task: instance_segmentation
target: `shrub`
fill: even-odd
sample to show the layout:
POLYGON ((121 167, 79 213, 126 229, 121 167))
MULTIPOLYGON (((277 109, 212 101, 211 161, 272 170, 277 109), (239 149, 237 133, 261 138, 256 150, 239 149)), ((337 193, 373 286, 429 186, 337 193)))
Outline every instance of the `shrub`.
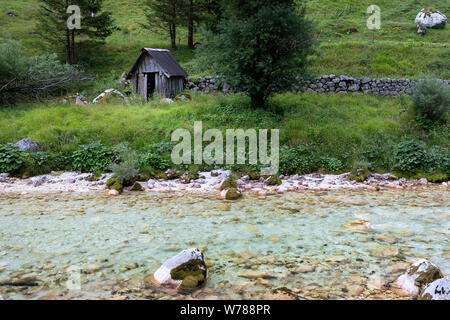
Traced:
POLYGON ((370 177, 371 173, 369 169, 371 166, 370 162, 365 161, 357 161, 353 164, 352 169, 350 175, 350 179, 354 181, 360 182, 364 182, 366 180, 370 177))
POLYGON ((310 150, 306 148, 301 146, 297 146, 289 149, 285 147, 280 150, 280 171, 284 174, 306 173, 310 173, 314 168, 313 162, 313 158, 310 150))
POLYGON ((414 173, 428 167, 428 159, 426 151, 425 146, 422 142, 418 142, 414 140, 408 140, 397 145, 394 160, 395 158, 395 169, 401 172, 410 173, 414 173))
POLYGON ((72 154, 73 169, 84 172, 105 172, 109 167, 112 161, 113 157, 113 153, 111 149, 100 142, 93 142, 93 143, 82 145, 72 154))
POLYGON ((320 168, 322 168, 329 172, 333 172, 338 171, 343 169, 343 164, 339 159, 331 157, 325 156, 327 157, 321 157, 318 159, 317 166, 320 168))
POLYGON ((19 171, 23 164, 23 160, 21 155, 21 151, 13 144, 5 144, 0 146, 0 173, 9 173, 13 174, 19 171))
POLYGON ((68 64, 60 63, 56 54, 28 57, 23 55, 23 49, 19 42, 8 39, 0 39, 0 105, 17 102, 17 100, 25 98, 37 98, 60 94, 75 87, 75 82, 83 80, 89 80, 92 78, 85 76, 75 67, 68 64))
POLYGON ((49 173, 54 169, 54 165, 52 157, 48 153, 42 152, 22 152, 23 166, 21 172, 26 176, 34 176, 41 175, 49 173))
POLYGON ((124 186, 131 186, 137 181, 139 173, 140 162, 140 158, 139 154, 135 151, 130 149, 127 143, 122 143, 115 147, 114 152, 116 156, 118 163, 112 163, 109 168, 113 172, 113 176, 124 186))
POLYGON ((413 88, 412 101, 413 99, 413 111, 419 123, 425 126, 440 122, 445 122, 450 108, 450 87, 441 80, 421 80, 413 88))

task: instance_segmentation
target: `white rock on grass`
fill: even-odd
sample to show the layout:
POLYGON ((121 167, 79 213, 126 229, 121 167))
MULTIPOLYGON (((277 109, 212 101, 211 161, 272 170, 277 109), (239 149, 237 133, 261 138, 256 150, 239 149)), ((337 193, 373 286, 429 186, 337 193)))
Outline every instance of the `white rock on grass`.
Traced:
POLYGON ((450 277, 446 277, 439 279, 427 285, 424 289, 419 298, 419 300, 450 300, 450 277))
POLYGON ((416 17, 415 22, 418 27, 418 34, 425 34, 427 28, 444 28, 447 23, 447 17, 440 12, 436 10, 427 9, 423 8, 416 17))
POLYGON ((421 259, 416 262, 409 267, 406 272, 398 278, 392 285, 393 291, 401 295, 406 295, 415 296, 419 294, 423 288, 434 281, 443 277, 442 273, 438 267, 430 261, 426 259, 421 259))
POLYGON ((28 138, 24 138, 16 143, 17 148, 22 151, 26 151, 37 152, 40 150, 39 146, 37 142, 28 138))
POLYGON ((194 249, 188 249, 181 252, 177 255, 169 259, 153 274, 152 281, 155 285, 177 289, 181 287, 194 289, 203 285, 207 279, 207 269, 202 252, 198 249, 192 248, 194 249), (171 278, 176 274, 175 279, 171 278))

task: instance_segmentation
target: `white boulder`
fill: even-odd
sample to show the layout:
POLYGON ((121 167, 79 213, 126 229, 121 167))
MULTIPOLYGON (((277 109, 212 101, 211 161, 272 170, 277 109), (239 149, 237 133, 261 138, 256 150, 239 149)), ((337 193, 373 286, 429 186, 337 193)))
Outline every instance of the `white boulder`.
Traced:
POLYGON ((181 287, 194 289, 203 285, 207 279, 207 269, 202 252, 198 249, 193 248, 193 249, 184 250, 177 255, 169 259, 153 274, 152 281, 154 285, 177 289, 181 287))
POLYGON ((416 17, 415 22, 418 27, 418 34, 425 34, 427 28, 444 28, 447 23, 447 17, 439 11, 430 9, 425 9, 425 8, 420 11, 416 17))
POLYGON ((442 273, 438 267, 430 261, 426 259, 421 259, 416 262, 409 267, 406 272, 397 279, 392 285, 393 291, 401 295, 417 296, 426 286, 434 281, 443 277, 442 273))
POLYGON ((439 279, 427 285, 424 289, 419 298, 419 300, 450 300, 450 277, 446 277, 439 279))

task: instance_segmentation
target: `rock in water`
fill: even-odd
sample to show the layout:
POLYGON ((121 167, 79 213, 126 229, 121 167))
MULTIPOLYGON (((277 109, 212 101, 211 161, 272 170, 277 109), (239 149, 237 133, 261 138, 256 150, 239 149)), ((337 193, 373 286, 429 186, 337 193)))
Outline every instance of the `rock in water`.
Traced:
POLYGON ((434 281, 443 277, 443 275, 438 267, 430 261, 426 259, 421 259, 409 267, 405 274, 401 275, 392 285, 393 291, 401 295, 408 295, 415 296, 419 294, 426 286, 434 281))
POLYGON ((206 283, 208 275, 207 268, 205 263, 203 254, 201 253, 199 249, 190 249, 182 251, 182 252, 166 261, 154 274, 152 278, 152 281, 155 285, 160 286, 177 289, 183 289, 192 290, 201 287, 206 283))
POLYGON ((40 149, 38 143, 33 140, 26 138, 17 142, 16 145, 17 146, 19 150, 24 151, 38 152, 40 149))
POLYGON ((430 9, 425 9, 425 8, 420 11, 415 20, 416 26, 417 24, 419 34, 425 34, 427 28, 444 28, 447 23, 447 17, 439 11, 430 9))
POLYGON ((445 277, 440 279, 439 279, 427 285, 419 297, 419 300, 450 300, 450 277, 445 277))

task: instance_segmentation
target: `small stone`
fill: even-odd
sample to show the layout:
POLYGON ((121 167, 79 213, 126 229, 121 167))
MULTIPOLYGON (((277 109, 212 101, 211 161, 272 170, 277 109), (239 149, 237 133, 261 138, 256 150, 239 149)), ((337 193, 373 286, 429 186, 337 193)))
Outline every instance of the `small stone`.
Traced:
POLYGON ((271 274, 267 272, 257 271, 249 271, 249 272, 242 274, 241 274, 238 276, 244 278, 249 279, 275 279, 276 277, 271 274))
POLYGON ((82 270, 84 274, 90 274, 95 273, 103 269, 104 266, 100 264, 95 263, 92 263, 85 265, 82 270))

